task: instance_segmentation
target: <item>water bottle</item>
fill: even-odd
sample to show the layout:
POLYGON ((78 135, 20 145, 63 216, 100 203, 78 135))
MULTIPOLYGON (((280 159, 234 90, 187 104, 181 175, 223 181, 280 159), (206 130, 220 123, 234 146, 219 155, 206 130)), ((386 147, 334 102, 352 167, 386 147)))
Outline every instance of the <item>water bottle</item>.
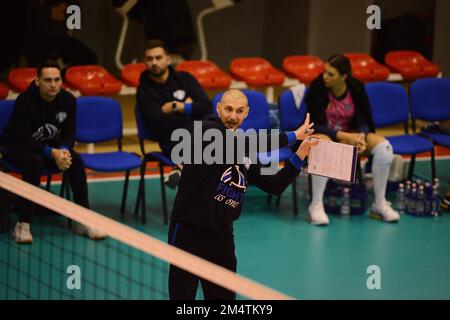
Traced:
POLYGON ((425 198, 424 187, 425 186, 421 185, 418 192, 416 202, 416 214, 419 216, 423 216, 425 213, 425 198))
POLYGON ((410 204, 411 192, 411 181, 407 180, 406 182, 405 193, 405 207, 406 213, 409 213, 410 204))
POLYGON ((343 190, 342 204, 341 207, 340 212, 342 216, 346 216, 346 217, 350 215, 350 200, 351 202, 350 195, 350 188, 346 187, 343 190))
POLYGON ((416 215, 416 206, 417 194, 417 190, 415 184, 416 183, 412 184, 412 189, 410 193, 408 204, 408 210, 409 214, 414 215, 416 215))
POLYGON ((417 188, 421 188, 420 187, 423 183, 421 179, 417 179, 416 182, 417 188))
POLYGON ((425 184, 425 204, 424 213, 426 216, 431 215, 432 200, 432 196, 433 190, 431 186, 431 183, 427 182, 425 184))
POLYGON ((404 186, 401 182, 397 191, 396 198, 396 208, 399 213, 402 214, 404 213, 406 203, 404 186))
POLYGON ((440 179, 437 177, 436 177, 433 182, 433 186, 437 185, 438 187, 439 185, 440 179))
POLYGON ((440 199, 439 189, 435 187, 433 187, 432 201, 431 204, 431 215, 433 216, 437 216, 439 215, 439 211, 440 199))

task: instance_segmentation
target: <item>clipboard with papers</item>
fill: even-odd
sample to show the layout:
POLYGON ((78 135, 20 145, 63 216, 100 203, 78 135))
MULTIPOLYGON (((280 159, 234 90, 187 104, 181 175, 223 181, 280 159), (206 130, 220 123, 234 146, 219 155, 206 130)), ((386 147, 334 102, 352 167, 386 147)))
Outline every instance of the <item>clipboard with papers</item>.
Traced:
POLYGON ((319 143, 315 146, 311 148, 309 157, 308 158, 308 173, 311 174, 322 176, 347 182, 354 183, 356 179, 356 170, 358 150, 356 146, 349 145, 326 140, 319 139, 319 143))

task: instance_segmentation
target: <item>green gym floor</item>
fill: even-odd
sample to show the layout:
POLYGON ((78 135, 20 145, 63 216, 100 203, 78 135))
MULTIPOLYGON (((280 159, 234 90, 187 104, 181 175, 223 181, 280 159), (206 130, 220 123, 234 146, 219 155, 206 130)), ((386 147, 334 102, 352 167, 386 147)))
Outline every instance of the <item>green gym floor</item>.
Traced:
MULTIPOLYGON (((390 224, 370 219, 368 215, 355 216, 346 219, 330 215, 330 225, 326 227, 309 226, 306 217, 308 204, 306 199, 299 199, 299 214, 295 217, 292 212, 291 188, 287 188, 279 206, 267 204, 267 195, 255 187, 250 187, 247 192, 241 217, 235 224, 235 236, 238 265, 238 273, 298 299, 450 299, 450 213, 444 213, 434 218, 422 218, 403 215, 399 223, 390 224), (368 266, 378 266, 380 273, 380 289, 369 289, 366 282, 372 274, 367 272, 368 266)), ((17 246, 7 233, 0 235, 0 299, 47 298, 108 299, 118 297, 105 293, 95 294, 96 283, 110 282, 112 288, 127 287, 118 298, 139 298, 143 296, 150 299, 167 299, 166 287, 167 267, 165 263, 152 261, 141 254, 121 246, 111 239, 95 242, 76 236, 66 228, 59 227, 55 239, 61 243, 69 243, 75 248, 83 248, 80 256, 71 254, 75 260, 71 260, 68 252, 48 249, 50 242, 39 238, 49 236, 46 230, 55 227, 55 221, 47 217, 31 225, 36 230, 35 243, 31 246, 17 246), (84 287, 76 293, 71 293, 66 296, 50 292, 49 288, 59 287, 67 278, 62 266, 50 270, 48 265, 53 260, 64 266, 77 260, 78 256, 82 268, 88 269, 83 275, 84 287), (145 264, 157 269, 151 274, 138 270, 137 264, 145 264), (36 261, 30 263, 24 262, 30 254, 34 254, 35 260, 44 261, 44 266, 38 267, 36 261), (124 274, 141 273, 132 282, 124 274), (95 261, 103 266, 94 272, 88 270, 95 267, 95 261), (150 286, 142 287, 142 282, 153 282, 150 286), (81 255, 92 258, 87 262, 81 259, 81 255), (41 286, 43 281, 50 281, 50 285, 41 286), (6 274, 6 260, 10 268, 6 274), (32 278, 31 284, 23 279, 32 278), (4 282, 9 282, 9 287, 4 286, 4 282)), ((147 179, 147 224, 142 227, 132 213, 138 181, 131 181, 126 218, 123 222, 166 242, 167 227, 162 222, 159 179, 147 179)), ((90 186, 90 199, 94 210, 118 219, 122 182, 92 182, 90 186)), ((450 159, 439 159, 436 164, 441 183, 441 193, 445 192, 450 176, 450 159)), ((415 172, 424 177, 429 177, 429 161, 418 161, 415 172)), ((175 192, 168 189, 169 207, 173 202, 175 192)), ((388 198, 393 201, 394 194, 389 194, 388 198)))

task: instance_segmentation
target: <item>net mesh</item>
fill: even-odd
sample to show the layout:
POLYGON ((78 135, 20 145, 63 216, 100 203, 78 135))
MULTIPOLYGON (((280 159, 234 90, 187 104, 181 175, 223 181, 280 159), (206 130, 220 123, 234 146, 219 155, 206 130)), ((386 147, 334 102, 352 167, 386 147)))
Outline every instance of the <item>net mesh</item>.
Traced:
POLYGON ((0 300, 17 299, 141 299, 163 300, 168 298, 167 284, 169 264, 173 264, 187 271, 235 292, 241 297, 256 299, 289 299, 289 297, 275 291, 167 244, 102 215, 86 209, 34 186, 29 185, 18 179, 0 172, 1 229, 0 238, 0 300), (16 220, 10 209, 11 195, 17 200, 17 196, 23 197, 39 205, 39 217, 34 218, 31 227, 34 242, 30 245, 18 244, 10 237, 14 226, 11 222, 16 220), (74 234, 73 228, 68 227, 68 220, 101 230, 108 234, 107 239, 96 241, 74 234))
POLYGON ((0 299, 148 299, 168 299, 166 282, 168 270, 168 264, 163 261, 125 244, 110 237, 99 241, 93 241, 87 238, 75 235, 73 231, 67 227, 66 219, 55 214, 48 214, 33 220, 31 229, 34 240, 32 245, 21 245, 14 242, 10 234, 4 233, 0 237, 0 299), (77 272, 80 276, 79 284, 76 280, 77 272))

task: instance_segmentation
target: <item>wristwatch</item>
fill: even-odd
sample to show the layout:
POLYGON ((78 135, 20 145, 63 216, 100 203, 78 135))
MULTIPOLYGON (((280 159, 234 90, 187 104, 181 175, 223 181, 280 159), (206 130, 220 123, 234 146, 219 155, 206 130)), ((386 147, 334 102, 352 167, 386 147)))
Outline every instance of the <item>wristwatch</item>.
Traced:
POLYGON ((172 110, 175 111, 177 107, 176 102, 173 102, 172 105, 172 110))

